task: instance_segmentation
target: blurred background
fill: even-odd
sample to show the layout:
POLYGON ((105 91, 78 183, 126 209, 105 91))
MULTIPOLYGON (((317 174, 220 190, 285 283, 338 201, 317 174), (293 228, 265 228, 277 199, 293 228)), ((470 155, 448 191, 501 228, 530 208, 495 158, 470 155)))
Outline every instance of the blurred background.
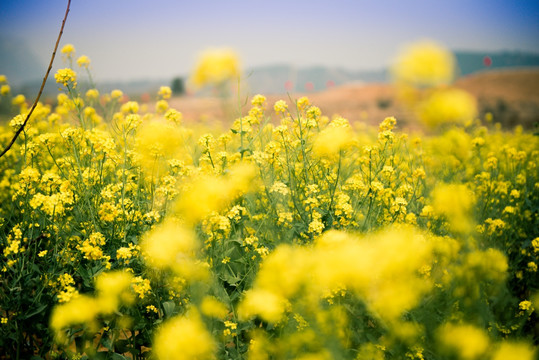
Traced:
MULTIPOLYGON (((457 63, 455 84, 469 91, 478 98, 481 113, 496 112, 509 124, 518 123, 533 124, 539 113, 539 2, 502 0, 451 1, 391 0, 372 1, 342 0, 327 1, 309 0, 255 2, 251 1, 94 0, 90 1, 73 0, 60 47, 71 42, 76 49, 75 59, 84 54, 91 59, 90 69, 98 89, 108 91, 118 88, 133 98, 151 98, 161 85, 176 86, 176 94, 188 94, 183 98, 211 96, 213 92, 192 90, 188 80, 202 52, 209 48, 230 48, 236 52, 242 71, 240 86, 250 94, 263 93, 277 97, 288 92, 295 95, 308 94, 326 113, 338 112, 351 118, 379 117, 397 112, 389 68, 403 46, 426 37, 444 45, 454 53, 457 63)), ((6 75, 14 92, 25 93, 29 99, 34 97, 47 66, 67 4, 65 0, 3 0, 0 9, 0 74, 6 75)), ((211 113, 211 102, 196 104, 183 99, 179 104, 187 113, 199 106, 211 113)), ((46 94, 55 94, 58 86, 49 78, 46 94)), ((59 53, 53 69, 66 67, 59 53)))

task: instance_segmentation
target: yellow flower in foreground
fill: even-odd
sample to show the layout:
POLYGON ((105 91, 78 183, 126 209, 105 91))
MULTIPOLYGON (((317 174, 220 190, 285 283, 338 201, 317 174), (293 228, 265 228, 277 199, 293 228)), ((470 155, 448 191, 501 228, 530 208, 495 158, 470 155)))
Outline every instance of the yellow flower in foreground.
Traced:
POLYGON ((195 85, 201 87, 209 84, 213 85, 217 85, 236 77, 240 74, 238 57, 235 52, 229 49, 214 49, 212 50, 208 50, 202 54, 192 76, 192 80, 195 85))
POLYGON ((409 45, 404 49, 397 58, 391 70, 394 77, 398 82, 410 84, 416 86, 434 86, 448 83, 452 81, 455 64, 455 59, 451 52, 439 44, 430 40, 426 40, 409 45))
POLYGON ((282 317, 286 309, 287 302, 285 298, 270 291, 262 289, 254 289, 246 292, 245 296, 238 309, 240 319, 247 319, 256 315, 258 315, 267 322, 278 322, 282 317))
POLYGON ((450 227, 455 231, 462 232, 470 231, 473 227, 473 223, 471 219, 470 212, 475 201, 473 193, 470 192, 465 185, 457 184, 441 184, 436 187, 432 193, 432 205, 436 213, 446 216, 449 222, 450 227))
POLYGON ((96 280, 95 288, 96 288, 98 296, 96 300, 100 307, 100 312, 106 314, 110 314, 116 311, 121 302, 130 303, 134 300, 130 291, 130 287, 132 279, 132 275, 125 271, 113 271, 115 272, 102 273, 96 280))
POLYGON ((216 177, 199 177, 191 182, 189 186, 176 204, 176 210, 183 218, 191 223, 195 223, 201 220, 213 211, 219 211, 223 209, 226 204, 241 194, 249 191, 253 186, 253 182, 256 176, 256 169, 252 166, 248 164, 239 164, 230 168, 229 172, 226 176, 216 177))
POLYGON ((74 86, 75 88, 77 84, 76 81, 76 74, 72 69, 68 68, 63 68, 65 69, 59 69, 55 75, 55 79, 57 83, 61 84, 66 87, 70 85, 74 86))
POLYGON ((477 110, 476 99, 470 94, 463 90, 450 88, 435 91, 424 101, 418 105, 418 113, 421 120, 427 125, 433 127, 441 124, 450 123, 466 124, 474 119, 477 114, 477 110))
POLYGON ((227 307, 222 303, 215 298, 210 296, 205 296, 202 301, 200 308, 201 311, 205 316, 212 317, 219 319, 224 319, 227 314, 227 307))
POLYGON ((205 327, 197 313, 191 312, 186 316, 179 316, 171 319, 164 323, 158 330, 153 343, 153 354, 160 360, 190 360, 195 359, 199 360, 208 359, 213 359, 216 346, 212 337, 205 327))
POLYGON ((343 150, 352 143, 352 135, 350 129, 345 127, 329 127, 329 126, 320 132, 316 138, 313 147, 313 152, 319 156, 329 156, 334 155, 339 153, 339 151, 343 150))
POLYGON ((95 299, 84 295, 81 295, 64 304, 55 307, 52 313, 50 325, 53 330, 58 332, 67 327, 73 325, 84 324, 91 325, 99 312, 98 304, 95 299))
POLYGON ((478 359, 485 353, 489 346, 489 339, 487 335, 484 331, 474 326, 465 324, 461 325, 453 324, 445 324, 440 328, 438 333, 441 344, 450 351, 458 353, 462 359, 478 359))
POLYGON ((173 222, 165 222, 153 230, 147 235, 142 244, 142 252, 149 263, 154 267, 161 268, 173 267, 179 261, 184 260, 193 254, 199 248, 199 244, 194 233, 186 228, 173 222))
POLYGON ((531 360, 535 359, 536 351, 528 344, 524 342, 503 342, 497 350, 491 360, 531 360))

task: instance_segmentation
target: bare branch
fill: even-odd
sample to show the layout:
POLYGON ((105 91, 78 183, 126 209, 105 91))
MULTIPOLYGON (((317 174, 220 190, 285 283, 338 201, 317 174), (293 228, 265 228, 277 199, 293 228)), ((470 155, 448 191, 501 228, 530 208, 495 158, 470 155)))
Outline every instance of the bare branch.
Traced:
POLYGON ((26 117, 21 127, 17 130, 9 144, 5 148, 0 155, 0 158, 6 154, 10 149, 20 134, 24 129, 29 119, 37 105, 44 89, 47 79, 52 68, 53 63, 60 40, 63 33, 64 28, 65 24, 70 8, 71 0, 68 0, 66 11, 64 16, 59 34, 55 45, 49 65, 46 73, 41 85, 41 87, 32 107, 26 117))

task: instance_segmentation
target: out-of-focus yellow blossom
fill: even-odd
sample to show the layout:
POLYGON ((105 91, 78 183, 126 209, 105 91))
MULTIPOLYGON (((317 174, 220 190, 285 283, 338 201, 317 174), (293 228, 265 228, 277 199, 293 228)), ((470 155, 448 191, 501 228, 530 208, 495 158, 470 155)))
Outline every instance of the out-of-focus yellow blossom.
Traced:
POLYGON ((61 50, 61 53, 67 55, 65 56, 70 56, 75 53, 75 48, 71 43, 64 45, 61 50))
POLYGON ((226 176, 218 177, 199 177, 188 185, 176 204, 176 211, 184 218, 191 223, 196 223, 214 211, 218 211, 222 209, 232 200, 239 195, 247 192, 251 189, 256 176, 256 169, 252 166, 248 164, 239 164, 230 168, 230 172, 226 176))
POLYGON ((252 98, 251 104, 254 106, 263 107, 264 107, 266 102, 266 97, 262 95, 258 94, 252 98))
POLYGON ((474 194, 464 185, 460 184, 441 184, 436 187, 432 193, 432 204, 433 208, 437 214, 446 216, 449 222, 450 228, 459 232, 467 232, 471 230, 474 225, 470 215, 471 208, 475 202, 474 194))
POLYGON ((120 108, 122 113, 127 114, 131 113, 134 114, 138 113, 139 111, 139 106, 138 102, 134 101, 127 101, 126 103, 122 104, 121 108, 120 108))
POLYGON ((274 110, 277 114, 281 113, 284 114, 288 111, 288 107, 287 103, 283 100, 278 100, 274 105, 274 110))
POLYGON ((85 97, 89 100, 95 100, 99 98, 99 91, 96 89, 90 89, 86 92, 85 97))
POLYGON ((333 127, 328 126, 324 130, 320 132, 316 138, 313 147, 313 152, 319 156, 330 156, 338 154, 342 150, 346 149, 352 142, 352 135, 350 129, 345 127, 333 127))
POLYGON ((99 311, 98 305, 95 299, 88 296, 82 295, 68 302, 55 307, 52 313, 50 323, 51 328, 56 332, 57 337, 61 340, 63 339, 62 329, 63 329, 72 325, 77 325, 84 324, 91 327, 95 327, 94 321, 99 311))
POLYGON ((5 83, 7 82, 7 78, 6 75, 2 74, 0 74, 0 84, 5 83))
POLYGON ((527 343, 523 342, 519 342, 503 341, 499 346, 494 353, 492 360, 534 360, 537 351, 531 346, 527 343))
POLYGON ((183 118, 183 117, 182 113, 174 109, 169 109, 165 114, 164 116, 166 120, 174 124, 179 125, 180 125, 183 118))
POLYGON ((116 90, 112 90, 110 95, 112 99, 119 100, 123 97, 123 92, 121 90, 115 89, 116 90))
POLYGON ((167 321, 158 329, 153 342, 153 354, 160 360, 190 360, 195 359, 202 360, 215 358, 214 352, 216 351, 216 346, 212 337, 202 322, 199 315, 195 311, 190 311, 186 316, 178 316, 167 321))
POLYGON ((477 108, 476 99, 470 94, 463 90, 454 88, 436 90, 429 95, 425 100, 418 104, 418 114, 421 120, 428 126, 433 127, 443 124, 451 123, 464 124, 473 120, 477 114, 477 108))
POLYGON ((452 324, 448 323, 438 329, 438 337, 441 344, 449 351, 458 354, 460 359, 477 359, 482 358, 489 347, 489 339, 486 333, 481 329, 469 324, 452 324))
POLYGON ((210 296, 205 296, 202 301, 201 306, 200 304, 200 309, 203 315, 219 319, 224 319, 228 311, 226 306, 221 302, 215 298, 210 296))
POLYGON ((158 92, 158 94, 161 98, 166 100, 170 98, 172 94, 172 91, 170 87, 166 86, 161 86, 158 92))
POLYGON ((255 289, 247 291, 238 309, 238 313, 241 319, 247 319, 256 315, 257 315, 266 321, 276 323, 282 318, 287 307, 287 300, 281 296, 270 291, 259 289, 255 289))
POLYGON ((77 63, 79 67, 89 68, 90 62, 91 62, 89 57, 85 55, 81 55, 77 60, 77 63))
POLYGON ((399 227, 367 239, 359 239, 346 233, 333 230, 325 233, 317 239, 314 249, 287 246, 283 245, 274 250, 265 260, 259 272, 253 289, 247 293, 240 306, 242 316, 247 317, 258 315, 268 321, 275 322, 280 320, 287 308, 288 300, 296 295, 303 288, 309 296, 321 297, 338 284, 347 288, 365 300, 371 310, 378 316, 390 322, 396 322, 404 311, 417 305, 423 294, 430 289, 430 283, 419 275, 419 270, 432 256, 432 246, 422 234, 407 227, 399 227))
POLYGON ((142 252, 150 265, 159 268, 166 268, 174 267, 177 263, 190 258, 196 251, 200 247, 194 233, 185 227, 172 222, 165 222, 147 234, 141 246, 142 252))
POLYGON ((305 110, 309 105, 310 107, 310 102, 308 98, 304 96, 299 99, 298 99, 296 103, 299 110, 301 111, 305 110))
POLYGON ((12 104, 18 106, 22 106, 25 104, 26 100, 25 96, 22 94, 17 94, 12 100, 12 104))
POLYGON ((421 87, 426 86, 434 86, 442 84, 447 84, 453 80, 455 63, 455 59, 451 52, 436 42, 429 40, 425 40, 406 46, 400 53, 391 69, 392 74, 397 82, 408 84, 421 87))
POLYGON ((168 123, 163 120, 155 120, 143 123, 136 135, 136 141, 135 148, 140 155, 140 161, 143 168, 148 175, 156 175, 163 170, 159 162, 160 159, 166 160, 175 159, 185 159, 186 157, 183 150, 182 133, 180 129, 172 124, 168 123))
POLYGON ((97 292, 97 296, 96 301, 99 306, 99 311, 103 314, 111 314, 116 311, 121 303, 131 304, 134 301, 130 288, 133 276, 128 271, 112 271, 114 272, 103 273, 96 279, 95 288, 97 292))
POLYGON ((169 105, 167 101, 165 100, 160 100, 156 102, 155 108, 157 113, 162 114, 166 112, 169 108, 169 105))
POLYGON ((7 84, 2 84, 0 88, 0 95, 4 96, 10 93, 11 91, 11 89, 9 85, 7 84))
POLYGON ((73 88, 77 86, 76 78, 76 74, 72 69, 68 68, 63 68, 65 69, 60 69, 56 72, 55 77, 56 82, 66 87, 72 86, 73 88))
POLYGON ((201 87, 207 85, 219 85, 227 81, 235 78, 239 76, 240 72, 239 60, 237 55, 232 49, 211 49, 201 54, 192 76, 192 81, 196 86, 201 87))

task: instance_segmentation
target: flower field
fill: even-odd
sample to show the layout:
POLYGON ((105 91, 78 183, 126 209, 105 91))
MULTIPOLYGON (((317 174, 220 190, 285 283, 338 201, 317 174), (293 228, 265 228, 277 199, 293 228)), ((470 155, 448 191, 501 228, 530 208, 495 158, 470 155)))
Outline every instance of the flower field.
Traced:
MULTIPOLYGON (((503 129, 490 114, 479 119, 472 96, 446 85, 453 77, 451 57, 433 44, 420 44, 398 59, 395 76, 402 86, 402 95, 423 122, 423 133, 405 134, 394 117, 381 118, 377 127, 351 122, 335 114, 325 114, 305 97, 268 104, 265 96, 255 95, 239 105, 228 129, 220 131, 205 125, 183 125, 181 109, 170 108, 171 89, 164 85, 155 96, 155 109, 127 99, 119 89, 105 94, 81 80, 91 61, 84 55, 75 60, 72 45, 62 48, 68 66, 54 74, 60 90, 54 105, 39 103, 14 147, 0 159, 0 359, 463 359, 534 360, 539 328, 536 310, 539 306, 538 258, 539 254, 539 136, 521 128, 503 129)), ((7 79, 0 77, 1 110, 9 114, 0 134, 0 144, 4 147, 23 123, 29 107, 23 96, 11 94, 7 79)), ((233 54, 226 52, 222 62, 205 59, 193 78, 201 86, 211 82, 223 89, 230 78, 238 75, 233 54)))

